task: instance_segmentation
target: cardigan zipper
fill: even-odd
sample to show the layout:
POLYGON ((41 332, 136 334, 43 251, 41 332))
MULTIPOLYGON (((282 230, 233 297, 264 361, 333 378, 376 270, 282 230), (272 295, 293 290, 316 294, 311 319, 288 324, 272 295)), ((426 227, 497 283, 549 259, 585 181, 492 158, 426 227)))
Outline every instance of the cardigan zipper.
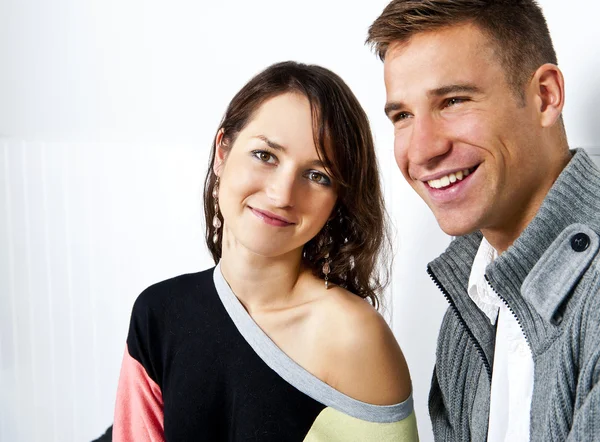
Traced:
POLYGON ((491 384, 492 376, 492 370, 490 365, 481 346, 460 314, 456 305, 446 290, 437 278, 429 266, 427 268, 427 272, 432 280, 445 297, 450 306, 451 310, 467 332, 477 352, 481 358, 491 384))
POLYGON ((487 275, 484 275, 487 283, 493 291, 498 297, 505 305, 511 313, 516 320, 523 335, 527 344, 531 351, 531 344, 528 338, 521 321, 512 308, 508 303, 504 297, 498 293, 498 292, 491 283, 487 275))

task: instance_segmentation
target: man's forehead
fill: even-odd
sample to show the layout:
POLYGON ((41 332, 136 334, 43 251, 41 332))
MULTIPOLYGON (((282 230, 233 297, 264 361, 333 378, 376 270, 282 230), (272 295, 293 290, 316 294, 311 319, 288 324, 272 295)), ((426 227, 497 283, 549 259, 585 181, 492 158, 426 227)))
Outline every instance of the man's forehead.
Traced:
POLYGON ((480 31, 472 26, 461 25, 436 31, 417 34, 407 41, 394 42, 390 45, 384 61, 384 78, 388 95, 400 94, 404 95, 416 92, 412 88, 418 88, 420 94, 424 91, 437 89, 448 85, 476 83, 478 79, 484 72, 489 70, 493 55, 489 45, 489 39, 482 35, 480 31))
POLYGON ((494 44, 487 33, 481 30, 480 26, 470 23, 462 23, 443 27, 416 33, 409 38, 404 40, 397 40, 389 43, 384 60, 384 64, 392 59, 396 59, 409 52, 416 47, 418 52, 438 53, 447 52, 453 49, 459 54, 464 54, 468 52, 472 52, 484 57, 489 55, 494 49, 494 44))

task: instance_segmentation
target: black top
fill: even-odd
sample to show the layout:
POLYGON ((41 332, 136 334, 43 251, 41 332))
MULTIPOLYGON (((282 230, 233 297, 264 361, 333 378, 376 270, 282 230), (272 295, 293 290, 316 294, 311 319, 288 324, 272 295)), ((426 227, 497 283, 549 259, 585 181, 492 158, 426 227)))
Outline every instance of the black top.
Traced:
MULTIPOLYGON (((356 425, 371 434, 370 425, 392 429, 392 425, 414 423, 411 399, 393 406, 377 406, 354 400, 319 380, 285 355, 254 322, 234 295, 217 267, 200 273, 183 275, 151 286, 140 295, 134 304, 118 393, 115 426, 115 440, 151 440, 157 436, 172 441, 304 441, 318 436, 322 440, 340 440, 327 435, 337 424, 346 428, 356 425), (332 408, 328 414, 322 414, 326 408, 332 408)), ((393 438, 371 440, 413 440, 393 438)))

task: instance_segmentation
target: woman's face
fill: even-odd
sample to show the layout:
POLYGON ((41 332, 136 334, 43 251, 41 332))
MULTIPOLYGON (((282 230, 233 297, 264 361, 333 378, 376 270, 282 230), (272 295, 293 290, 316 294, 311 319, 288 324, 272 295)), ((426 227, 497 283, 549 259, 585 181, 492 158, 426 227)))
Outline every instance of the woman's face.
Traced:
POLYGON ((253 118, 239 134, 230 150, 221 149, 221 133, 217 138, 217 149, 214 166, 215 173, 220 177, 219 192, 219 208, 224 220, 223 233, 223 248, 231 245, 243 247, 259 256, 274 257, 300 250, 308 241, 317 235, 329 218, 337 199, 332 179, 319 159, 313 137, 312 113, 308 99, 301 94, 285 93, 268 100, 258 109, 253 118))

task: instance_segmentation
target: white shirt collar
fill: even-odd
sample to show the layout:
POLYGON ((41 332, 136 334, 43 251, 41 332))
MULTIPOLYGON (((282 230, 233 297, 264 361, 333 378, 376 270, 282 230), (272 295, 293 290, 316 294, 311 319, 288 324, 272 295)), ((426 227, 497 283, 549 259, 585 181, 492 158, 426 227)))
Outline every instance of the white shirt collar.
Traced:
POLYGON ((495 324, 498 316, 498 310, 501 304, 501 300, 488 283, 485 278, 485 271, 488 265, 494 261, 498 256, 497 252, 484 237, 481 242, 473 263, 468 284, 468 293, 470 297, 480 310, 489 318, 493 326, 495 324))

